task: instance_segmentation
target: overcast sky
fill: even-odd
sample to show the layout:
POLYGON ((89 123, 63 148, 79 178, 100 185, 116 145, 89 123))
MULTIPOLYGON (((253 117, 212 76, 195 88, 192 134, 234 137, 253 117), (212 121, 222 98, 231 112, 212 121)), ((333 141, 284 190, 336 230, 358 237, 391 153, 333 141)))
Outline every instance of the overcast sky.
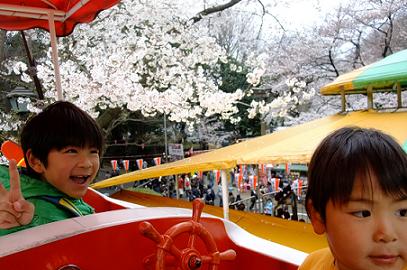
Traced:
POLYGON ((298 28, 304 26, 308 26, 322 20, 328 12, 332 11, 341 4, 345 3, 349 0, 287 0, 289 6, 280 6, 274 7, 272 11, 274 15, 278 16, 282 20, 286 19, 285 27, 298 28))
MULTIPOLYGON (((292 29, 299 28, 310 25, 323 19, 326 13, 332 11, 342 3, 348 2, 351 0, 262 0, 261 1, 271 13, 284 23, 284 27, 292 29)), ((191 4, 191 8, 187 8, 190 17, 204 8, 204 0, 189 0, 186 2, 183 0, 181 5, 191 4)), ((214 4, 212 3, 223 4, 229 1, 227 0, 206 0, 207 7, 214 4)), ((247 11, 246 3, 244 0, 234 7, 240 9, 241 8, 247 11)), ((260 12, 261 6, 256 2, 252 2, 253 8, 259 12, 260 12)))

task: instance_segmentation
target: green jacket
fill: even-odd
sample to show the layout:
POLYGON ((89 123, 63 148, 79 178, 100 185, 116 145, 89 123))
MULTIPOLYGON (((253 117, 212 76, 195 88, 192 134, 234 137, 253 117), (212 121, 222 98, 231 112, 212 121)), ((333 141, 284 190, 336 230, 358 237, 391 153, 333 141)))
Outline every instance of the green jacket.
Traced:
MULTIPOLYGON (((32 222, 26 225, 8 229, 0 229, 0 236, 40 225, 73 217, 75 216, 92 214, 95 210, 81 199, 74 199, 61 192, 47 182, 27 176, 23 174, 20 174, 20 180, 23 197, 35 205, 35 213, 32 222), (61 199, 67 201, 77 210, 76 214, 57 202, 51 202, 54 201, 58 201, 61 199)), ((0 181, 6 189, 9 189, 9 174, 8 167, 0 166, 0 181)))

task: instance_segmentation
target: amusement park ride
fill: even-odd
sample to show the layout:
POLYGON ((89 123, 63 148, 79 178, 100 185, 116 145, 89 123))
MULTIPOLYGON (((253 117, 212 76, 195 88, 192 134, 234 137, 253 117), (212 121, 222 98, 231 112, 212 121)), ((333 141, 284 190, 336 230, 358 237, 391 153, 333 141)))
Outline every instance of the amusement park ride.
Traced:
MULTIPOLYGON (((84 200, 96 210, 94 214, 51 223, 28 229, 0 237, 0 269, 64 270, 91 269, 226 269, 297 269, 308 253, 275 242, 266 240, 249 233, 231 221, 203 213, 204 203, 198 199, 193 202, 192 210, 172 207, 147 207, 111 198, 89 188, 84 200)), ((33 28, 42 28, 50 31, 58 99, 62 99, 56 45, 56 37, 70 34, 77 23, 92 21, 98 12, 120 2, 116 0, 73 0, 69 1, 57 0, 0 0, 0 28, 8 30, 23 30, 33 28)), ((297 138, 307 136, 315 144, 333 129, 346 125, 355 124, 365 127, 372 126, 387 131, 393 127, 397 128, 392 135, 407 148, 406 111, 382 113, 368 111, 333 116, 280 133, 267 135, 266 140, 274 141, 278 139, 280 143, 257 142, 255 138, 246 143, 256 147, 245 147, 249 149, 257 149, 257 152, 249 153, 246 161, 253 161, 253 156, 265 158, 256 160, 257 163, 275 159, 274 153, 281 154, 281 148, 287 153, 287 147, 295 147, 303 157, 308 157, 316 145, 305 145, 297 138)), ((341 82, 337 85, 333 84, 326 88, 327 94, 337 94, 342 96, 344 112, 346 91, 367 92, 369 109, 372 108, 372 93, 374 89, 371 82, 365 90, 364 79, 358 76, 370 70, 368 80, 376 73, 383 77, 379 71, 380 66, 372 65, 355 73, 359 80, 341 82), (339 87, 340 91, 331 90, 339 87)), ((407 50, 396 57, 404 57, 400 66, 404 73, 396 72, 396 77, 387 78, 380 86, 397 92, 399 110, 402 106, 401 91, 407 87, 407 74, 403 65, 407 62, 407 50)), ((115 179, 109 183, 132 180, 136 177, 142 177, 146 170, 141 170, 140 175, 134 174, 115 179)), ((11 153, 19 153, 12 158, 22 162, 22 152, 10 143, 11 153)), ((239 147, 244 147, 243 143, 230 147, 241 153, 239 147)), ((163 168, 175 173, 175 168, 162 166, 153 173, 163 168)), ((6 146, 2 151, 5 156, 10 156, 6 146)), ((214 155, 219 159, 218 153, 207 153, 208 158, 214 155)), ((186 160, 187 165, 191 165, 191 160, 186 160)), ((179 168, 185 165, 181 160, 179 168)), ((236 167, 236 161, 229 162, 236 167)), ((222 151, 230 156, 227 149, 222 151)), ((203 166, 201 160, 197 166, 203 166)), ((229 163, 219 160, 223 164, 229 163)))
MULTIPOLYGON (((110 198, 90 188, 83 199, 96 210, 94 214, 51 223, 28 229, 0 237, 0 269, 47 269, 54 270, 97 269, 213 269, 246 269, 252 267, 266 267, 270 269, 296 269, 305 258, 307 253, 263 239, 249 233, 230 221, 206 214, 202 215, 204 203, 201 199, 194 200, 192 210, 172 207, 146 207, 110 198)), ((9 159, 14 159, 24 167, 23 153, 17 144, 7 141, 1 147, 2 154, 9 159)))
POLYGON ((193 202, 192 219, 190 210, 170 207, 162 207, 146 208, 115 200, 89 189, 84 200, 95 208, 97 213, 88 216, 84 216, 47 224, 0 237, 0 269, 29 269, 36 270, 51 269, 60 270, 89 269, 192 269, 249 269, 256 268, 279 269, 296 269, 307 254, 303 252, 268 241, 250 234, 232 222, 205 214, 201 216, 204 203, 198 199, 193 202))

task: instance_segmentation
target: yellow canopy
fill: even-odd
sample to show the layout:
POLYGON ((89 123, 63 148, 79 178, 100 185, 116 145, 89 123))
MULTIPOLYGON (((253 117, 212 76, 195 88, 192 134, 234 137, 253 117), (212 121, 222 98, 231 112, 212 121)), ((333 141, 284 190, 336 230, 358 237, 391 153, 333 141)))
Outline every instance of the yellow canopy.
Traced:
POLYGON ((276 141, 266 146, 244 154, 241 159, 241 163, 251 164, 292 162, 305 163, 309 161, 314 151, 323 138, 333 131, 346 126, 356 126, 366 128, 375 128, 391 135, 402 145, 407 139, 407 112, 395 112, 389 113, 369 111, 359 111, 340 116, 332 116, 325 118, 328 122, 322 123, 318 120, 313 122, 322 124, 314 128, 305 128, 285 139, 276 141))
POLYGON ((156 178, 160 176, 174 175, 199 171, 206 171, 216 169, 225 169, 232 168, 239 164, 283 163, 288 162, 292 162, 305 163, 309 161, 314 150, 323 138, 333 131, 342 127, 349 126, 356 126, 381 130, 391 135, 402 145, 407 139, 407 112, 389 112, 360 111, 348 113, 344 115, 338 114, 316 120, 246 141, 181 160, 132 172, 95 183, 92 188, 100 188, 151 178, 156 178))

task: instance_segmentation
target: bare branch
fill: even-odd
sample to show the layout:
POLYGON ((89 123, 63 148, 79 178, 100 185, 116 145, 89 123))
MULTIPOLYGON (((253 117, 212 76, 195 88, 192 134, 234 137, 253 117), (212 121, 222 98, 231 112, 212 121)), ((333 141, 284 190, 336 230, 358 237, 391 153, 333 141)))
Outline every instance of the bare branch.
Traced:
POLYGON ((328 55, 330 63, 335 72, 336 76, 339 76, 340 75, 335 65, 334 60, 332 54, 332 48, 330 48, 328 52, 330 54, 328 55))
POLYGON ((203 10, 196 15, 189 20, 192 20, 194 24, 195 23, 199 21, 205 16, 225 10, 241 2, 241 0, 231 0, 231 1, 225 4, 211 7, 203 10))
POLYGON ((261 0, 258 0, 259 3, 262 7, 262 14, 261 19, 262 17, 261 22, 261 23, 257 36, 256 40, 257 38, 257 41, 260 37, 262 30, 262 29, 264 22, 264 15, 266 14, 266 10, 264 5, 261 0))
POLYGON ((282 24, 276 16, 269 12, 266 13, 271 16, 279 25, 282 30, 285 31, 286 31, 286 30, 282 24))
POLYGON ((385 34, 384 44, 385 44, 383 51, 382 56, 385 57, 388 55, 393 53, 391 46, 391 43, 393 35, 393 27, 394 29, 393 20, 391 14, 388 15, 389 26, 386 33, 385 34))

